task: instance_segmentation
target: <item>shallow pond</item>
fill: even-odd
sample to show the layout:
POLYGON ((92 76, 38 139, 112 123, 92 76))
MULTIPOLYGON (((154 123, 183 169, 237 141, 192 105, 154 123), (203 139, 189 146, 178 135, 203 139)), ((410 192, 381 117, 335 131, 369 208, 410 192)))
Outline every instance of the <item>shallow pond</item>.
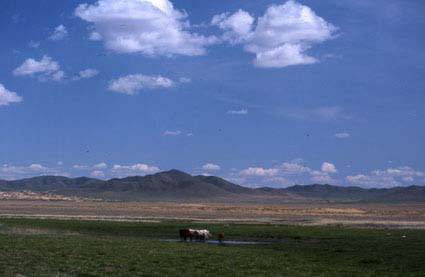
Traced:
MULTIPOLYGON (((204 241, 195 241, 195 240, 191 242, 189 240, 185 243, 199 243, 218 244, 239 245, 243 245, 260 244, 266 244, 270 242, 261 242, 247 241, 229 240, 224 240, 221 242, 217 240, 209 240, 202 242, 204 241)), ((160 239, 160 241, 171 242, 184 242, 178 239, 160 239)))

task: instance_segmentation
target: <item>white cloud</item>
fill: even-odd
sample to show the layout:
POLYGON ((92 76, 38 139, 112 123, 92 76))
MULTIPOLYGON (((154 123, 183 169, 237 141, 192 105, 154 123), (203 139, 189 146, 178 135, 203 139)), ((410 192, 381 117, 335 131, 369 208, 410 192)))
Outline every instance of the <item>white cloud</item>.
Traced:
POLYGON ((281 170, 282 170, 284 174, 298 174, 307 173, 311 171, 312 170, 308 167, 301 165, 303 164, 292 162, 284 162, 281 166, 281 170))
POLYGON ((61 40, 67 36, 68 32, 65 26, 61 24, 62 25, 57 26, 54 30, 53 34, 49 37, 49 39, 54 41, 61 40))
POLYGON ((93 177, 97 178, 101 178, 105 177, 105 173, 104 172, 99 170, 96 170, 92 172, 89 174, 93 177))
POLYGON ((0 166, 0 179, 14 180, 24 178, 28 178, 36 176, 45 175, 64 176, 68 176, 69 174, 65 172, 60 168, 50 168, 37 163, 35 163, 28 166, 17 166, 6 164, 0 166))
POLYGON ((220 166, 212 163, 209 163, 205 164, 201 167, 205 170, 220 170, 221 168, 220 166))
POLYGON ((334 182, 334 181, 329 175, 327 172, 319 171, 313 171, 309 174, 311 175, 311 179, 313 182, 320 183, 329 183, 327 184, 334 182))
POLYGON ((366 187, 391 187, 404 185, 408 184, 409 185, 415 182, 417 178, 421 178, 425 176, 425 172, 416 170, 410 167, 406 166, 394 168, 389 168, 385 170, 375 170, 367 174, 362 174, 347 176, 346 179, 349 183, 366 187))
POLYGON ((336 173, 338 172, 334 164, 328 162, 324 162, 321 167, 321 169, 323 172, 332 173, 336 173))
POLYGON ((193 81, 189 78, 185 77, 180 77, 179 80, 180 83, 189 83, 193 81))
POLYGON ((399 186, 402 184, 400 182, 396 181, 393 177, 389 176, 381 176, 369 175, 359 174, 357 175, 352 176, 348 176, 347 175, 346 180, 352 184, 357 185, 359 185, 368 188, 372 187, 381 188, 394 187, 399 186))
POLYGON ((231 110, 227 111, 227 114, 238 115, 247 115, 248 113, 248 109, 243 109, 239 110, 231 110))
POLYGON ((319 121, 325 121, 346 120, 351 119, 353 116, 346 112, 342 107, 336 106, 324 106, 326 107, 321 107, 309 109, 304 109, 284 110, 278 112, 285 116, 296 119, 304 120, 319 121))
POLYGON ((279 170, 275 168, 267 169, 259 167, 250 167, 241 171, 240 170, 240 175, 247 176, 272 176, 277 174, 279 170))
POLYGON ((95 69, 88 68, 88 69, 83 70, 79 72, 77 76, 73 78, 74 80, 87 79, 91 78, 99 74, 99 71, 95 69))
POLYGON ((13 73, 16 76, 36 76, 40 80, 47 80, 60 81, 65 77, 65 73, 61 69, 59 64, 50 57, 45 55, 39 62, 31 58, 24 61, 24 63, 14 70, 13 73))
POLYGON ((413 182, 414 180, 414 178, 409 176, 408 177, 404 177, 402 178, 404 182, 413 182))
POLYGON ((89 40, 96 41, 100 41, 102 40, 102 36, 97 32, 91 32, 89 35, 89 40))
POLYGON ((105 163, 103 162, 98 164, 97 164, 92 167, 95 169, 105 169, 109 166, 105 163))
POLYGON ((170 79, 160 76, 151 76, 140 74, 134 74, 132 75, 128 75, 115 80, 112 80, 109 85, 109 90, 129 95, 134 95, 140 92, 141 90, 146 89, 171 88, 175 83, 170 79))
POLYGON ((325 162, 321 170, 314 170, 302 164, 302 160, 297 159, 287 162, 285 162, 272 168, 252 167, 240 171, 236 175, 233 174, 232 178, 239 178, 241 183, 248 184, 255 183, 264 186, 279 187, 306 183, 311 181, 317 183, 337 183, 330 175, 330 173, 336 173, 337 171, 334 165, 325 162))
POLYGON ((284 44, 284 45, 265 51, 257 53, 256 59, 254 60, 254 64, 259 67, 279 68, 288 66, 293 65, 299 65, 312 64, 318 61, 314 58, 303 54, 304 51, 308 49, 306 46, 295 44, 284 44))
POLYGON ((176 55, 187 55, 192 56, 205 54, 205 46, 215 43, 218 40, 214 37, 207 37, 189 32, 190 24, 185 13, 174 8, 173 4, 168 0, 99 0, 94 5, 86 4, 79 5, 75 11, 75 15, 84 20, 93 24, 94 32, 91 33, 90 38, 94 40, 103 40, 106 48, 121 53, 140 53, 151 56, 163 55, 167 56, 176 55))
POLYGON ((99 72, 98 70, 92 69, 86 69, 81 71, 80 70, 79 74, 81 78, 90 78, 96 76, 99 72))
POLYGON ((264 15, 258 18, 256 26, 254 28, 254 18, 246 12, 241 10, 230 16, 227 14, 218 15, 213 17, 212 24, 217 26, 224 30, 223 39, 228 41, 233 44, 238 43, 244 44, 245 51, 257 54, 253 64, 259 67, 270 67, 279 68, 293 65, 317 63, 317 59, 308 55, 306 51, 311 48, 314 44, 323 42, 332 38, 333 34, 336 30, 334 26, 315 14, 315 12, 306 6, 291 0, 281 5, 273 5, 268 8, 264 15))
POLYGON ((173 131, 167 130, 162 134, 165 136, 178 136, 182 134, 182 131, 176 130, 178 131, 173 131))
POLYGON ((137 163, 139 164, 129 165, 115 165, 112 167, 112 171, 114 174, 130 176, 134 175, 143 174, 154 173, 160 171, 158 167, 145 164, 137 163))
POLYGON ((19 96, 15 92, 7 90, 1 83, 0 86, 0 106, 6 106, 10 104, 11 103, 18 103, 24 100, 19 96))
POLYGON ((223 35, 223 39, 233 44, 240 43, 246 41, 253 36, 252 30, 255 19, 247 12, 242 10, 240 10, 233 14, 229 16, 229 13, 224 13, 213 17, 211 24, 219 27, 225 31, 223 35))
POLYGON ((40 44, 40 42, 38 41, 30 41, 29 43, 29 47, 34 48, 39 48, 40 44))
POLYGON ((85 165, 73 165, 73 169, 80 170, 85 170, 89 169, 89 167, 85 165))
POLYGON ((343 139, 348 138, 350 138, 351 135, 348 133, 344 132, 342 133, 336 133, 334 136, 337 138, 343 139))
POLYGON ((385 170, 376 170, 372 172, 374 175, 381 176, 386 176, 405 177, 423 177, 425 176, 425 172, 418 171, 413 169, 413 168, 407 166, 403 166, 401 167, 393 168, 389 168, 385 170))
POLYGON ((37 171, 42 171, 46 169, 45 167, 40 164, 32 164, 28 167, 32 170, 37 171))
POLYGON ((286 187, 294 185, 294 182, 291 181, 284 177, 280 176, 271 176, 273 177, 269 177, 263 181, 270 184, 274 187, 286 187))

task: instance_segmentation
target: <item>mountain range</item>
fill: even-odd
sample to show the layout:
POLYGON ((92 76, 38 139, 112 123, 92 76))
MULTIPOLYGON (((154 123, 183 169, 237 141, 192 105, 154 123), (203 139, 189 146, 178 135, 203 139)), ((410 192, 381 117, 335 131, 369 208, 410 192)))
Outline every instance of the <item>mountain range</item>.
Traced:
POLYGON ((214 176, 193 176, 178 170, 171 170, 150 175, 129 177, 118 179, 102 180, 84 177, 72 178, 57 176, 43 176, 11 181, 0 180, 0 190, 5 192, 18 191, 46 192, 69 196, 75 196, 89 198, 100 198, 106 200, 133 201, 148 200, 201 200, 205 201, 221 199, 229 201, 241 201, 245 200, 266 202, 305 201, 319 201, 396 202, 425 202, 425 187, 418 186, 402 187, 383 189, 367 189, 356 187, 345 187, 329 185, 298 185, 280 189, 267 187, 259 188, 252 188, 244 187, 214 176))

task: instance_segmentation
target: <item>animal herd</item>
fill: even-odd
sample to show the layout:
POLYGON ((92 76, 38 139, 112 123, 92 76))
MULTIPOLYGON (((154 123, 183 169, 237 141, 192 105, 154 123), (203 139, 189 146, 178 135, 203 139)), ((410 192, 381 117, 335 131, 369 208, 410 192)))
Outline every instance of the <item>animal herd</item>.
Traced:
POLYGON ((180 240, 185 241, 189 240, 188 239, 192 242, 193 240, 198 241, 205 241, 209 239, 212 235, 211 234, 208 230, 204 229, 180 229, 179 232, 180 240))

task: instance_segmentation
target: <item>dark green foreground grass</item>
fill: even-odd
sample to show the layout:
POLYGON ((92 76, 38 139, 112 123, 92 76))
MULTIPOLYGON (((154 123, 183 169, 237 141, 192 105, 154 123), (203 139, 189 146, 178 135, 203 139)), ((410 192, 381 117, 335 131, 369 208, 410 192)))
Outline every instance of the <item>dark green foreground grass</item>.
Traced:
POLYGON ((206 224, 195 224, 180 222, 151 223, 91 222, 59 220, 0 219, 0 276, 12 276, 19 274, 30 276, 272 276, 425 276, 425 230, 391 230, 353 229, 330 227, 302 227, 278 225, 206 224), (251 245, 218 245, 199 243, 166 242, 157 239, 176 238, 180 227, 208 228, 213 232, 224 232, 226 239, 261 241, 269 243, 251 245), (47 231, 34 234, 34 229, 47 231), (14 229, 17 234, 10 234, 14 229))

